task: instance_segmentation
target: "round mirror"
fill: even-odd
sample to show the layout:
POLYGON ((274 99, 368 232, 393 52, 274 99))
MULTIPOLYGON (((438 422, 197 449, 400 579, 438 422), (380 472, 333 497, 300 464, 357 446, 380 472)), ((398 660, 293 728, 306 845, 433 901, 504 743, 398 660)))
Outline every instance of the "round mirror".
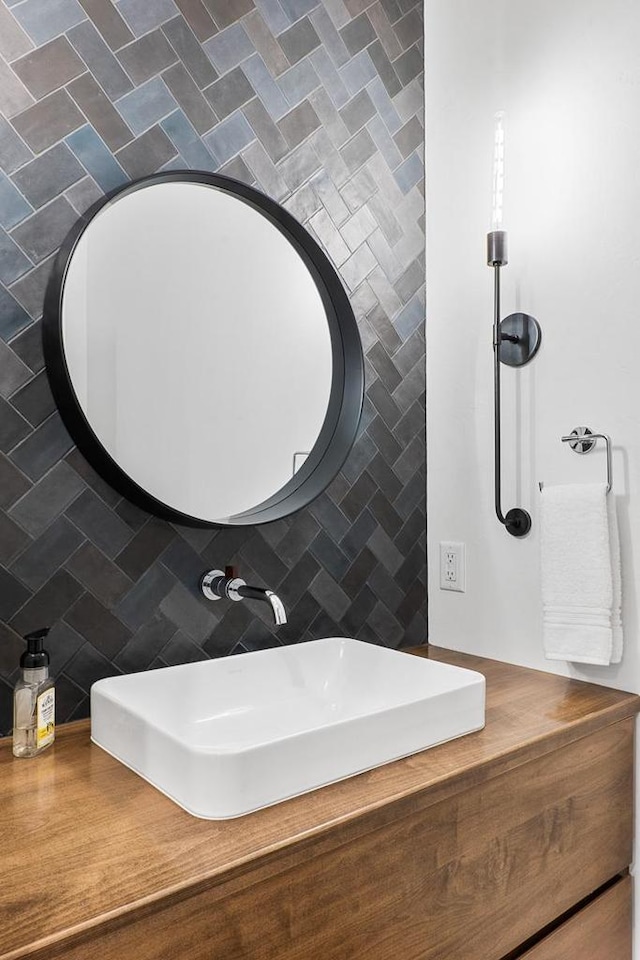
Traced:
POLYGON ((354 440, 363 400, 363 359, 356 323, 343 287, 328 259, 307 232, 281 207, 253 189, 222 176, 190 171, 153 176, 129 185, 97 205, 71 232, 57 258, 45 299, 44 344, 47 371, 60 411, 75 442, 97 471, 130 500, 161 517, 191 525, 253 524, 281 518, 309 503, 336 475, 354 440))

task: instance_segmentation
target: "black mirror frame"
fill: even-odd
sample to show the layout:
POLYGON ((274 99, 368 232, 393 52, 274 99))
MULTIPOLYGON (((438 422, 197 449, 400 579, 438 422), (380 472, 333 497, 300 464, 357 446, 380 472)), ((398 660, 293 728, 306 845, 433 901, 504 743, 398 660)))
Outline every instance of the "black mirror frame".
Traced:
POLYGON ((110 193, 92 206, 74 226, 64 240, 54 262, 45 295, 43 322, 43 346, 47 376, 62 419, 77 447, 100 476, 127 499, 148 512, 169 521, 187 526, 215 528, 254 525, 281 519, 305 507, 324 491, 340 470, 355 440, 361 416, 364 396, 364 360, 356 319, 341 281, 325 253, 302 225, 280 205, 253 188, 227 177, 202 171, 183 170, 155 174, 132 182, 110 193), (307 460, 287 484, 265 501, 224 521, 212 521, 188 515, 155 498, 132 479, 109 454, 95 434, 80 405, 71 380, 65 355, 62 330, 62 305, 66 275, 78 241, 97 213, 106 205, 129 193, 161 182, 191 182, 204 184, 230 193, 266 217, 292 244, 305 263, 315 281, 325 309, 332 347, 332 382, 327 412, 318 438, 307 460))

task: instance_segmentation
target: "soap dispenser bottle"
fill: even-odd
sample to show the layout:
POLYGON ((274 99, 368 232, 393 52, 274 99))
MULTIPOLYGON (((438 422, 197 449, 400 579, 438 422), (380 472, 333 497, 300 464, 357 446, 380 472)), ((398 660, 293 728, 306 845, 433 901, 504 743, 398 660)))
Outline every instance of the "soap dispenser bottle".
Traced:
POLYGON ((49 632, 49 628, 45 628, 26 635, 27 649, 20 658, 21 676, 14 689, 13 755, 17 757, 34 757, 55 741, 55 688, 53 680, 49 676, 49 655, 44 649, 44 640, 49 632))

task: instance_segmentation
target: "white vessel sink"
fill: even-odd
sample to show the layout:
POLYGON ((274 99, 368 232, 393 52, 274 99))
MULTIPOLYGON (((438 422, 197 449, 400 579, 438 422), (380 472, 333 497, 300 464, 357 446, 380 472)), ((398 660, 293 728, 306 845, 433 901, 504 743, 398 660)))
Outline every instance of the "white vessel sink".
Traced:
POLYGON ((91 689, 91 739, 196 817, 222 819, 238 816, 483 728, 485 677, 475 672, 350 639, 331 638, 294 645, 100 680, 91 689))

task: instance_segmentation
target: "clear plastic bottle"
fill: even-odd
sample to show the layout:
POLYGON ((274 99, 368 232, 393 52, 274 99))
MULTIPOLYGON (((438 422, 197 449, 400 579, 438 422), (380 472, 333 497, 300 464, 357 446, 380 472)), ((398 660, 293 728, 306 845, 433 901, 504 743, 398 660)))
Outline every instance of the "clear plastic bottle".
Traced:
POLYGON ((27 651, 22 654, 20 661, 22 675, 15 685, 14 695, 13 753, 17 757, 34 757, 55 741, 55 690, 54 681, 49 676, 49 655, 44 649, 43 642, 50 629, 45 628, 36 632, 26 635, 27 651))

